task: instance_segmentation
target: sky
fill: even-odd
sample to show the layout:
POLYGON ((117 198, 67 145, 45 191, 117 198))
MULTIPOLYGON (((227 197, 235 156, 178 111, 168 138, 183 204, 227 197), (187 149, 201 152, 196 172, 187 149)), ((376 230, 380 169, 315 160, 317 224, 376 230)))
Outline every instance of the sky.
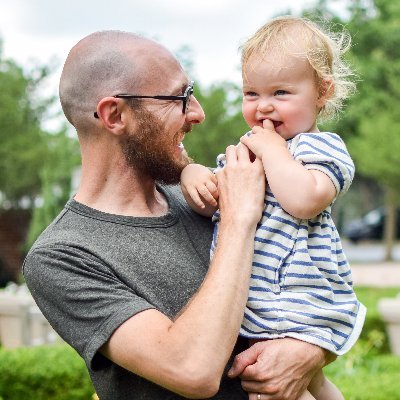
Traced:
MULTIPOLYGON (((214 82, 229 81, 240 83, 240 74, 238 46, 272 16, 285 13, 289 10, 296 14, 306 7, 316 4, 314 0, 154 0, 67 0, 0 0, 0 36, 3 40, 3 57, 11 58, 28 70, 34 65, 54 65, 54 71, 44 91, 56 95, 59 78, 64 61, 71 47, 85 36, 95 31, 113 29, 135 32, 157 40, 174 53, 184 46, 188 46, 191 50, 193 66, 193 74, 202 85, 209 85, 214 82)), ((333 5, 344 1, 332 0, 333 5)))

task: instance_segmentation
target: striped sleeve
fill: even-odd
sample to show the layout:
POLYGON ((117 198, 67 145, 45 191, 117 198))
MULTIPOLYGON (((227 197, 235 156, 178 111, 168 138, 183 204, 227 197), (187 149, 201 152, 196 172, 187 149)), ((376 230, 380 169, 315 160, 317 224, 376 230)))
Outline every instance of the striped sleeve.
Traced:
POLYGON ((346 192, 352 183, 355 171, 355 167, 353 162, 342 139, 336 133, 321 132, 317 133, 303 133, 295 137, 290 147, 295 149, 292 153, 295 160, 301 161, 306 168, 312 170, 318 170, 326 174, 332 180, 337 192, 337 196, 346 192))
POLYGON ((226 163, 226 158, 225 154, 219 154, 216 159, 216 162, 217 166, 214 170, 214 174, 215 173, 223 169, 226 163))

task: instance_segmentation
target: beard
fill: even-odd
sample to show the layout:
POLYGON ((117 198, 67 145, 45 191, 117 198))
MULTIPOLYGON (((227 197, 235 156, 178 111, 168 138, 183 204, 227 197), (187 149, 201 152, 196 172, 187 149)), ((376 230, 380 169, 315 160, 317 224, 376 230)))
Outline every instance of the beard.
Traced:
POLYGON ((181 129, 174 136, 172 140, 161 120, 145 109, 141 108, 142 109, 134 111, 137 124, 137 128, 135 132, 127 132, 125 137, 121 144, 123 153, 128 166, 142 174, 151 178, 155 181, 166 184, 179 184, 181 172, 191 161, 184 149, 178 156, 177 153, 177 147, 185 134, 191 130, 191 124, 185 123, 181 129))

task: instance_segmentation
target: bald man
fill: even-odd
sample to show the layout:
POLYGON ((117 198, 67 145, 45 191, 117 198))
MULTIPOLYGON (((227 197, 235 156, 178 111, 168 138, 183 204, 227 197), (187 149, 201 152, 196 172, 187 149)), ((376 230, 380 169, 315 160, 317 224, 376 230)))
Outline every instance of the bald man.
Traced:
POLYGON ((316 346, 290 339, 258 343, 249 349, 237 337, 247 298, 255 229, 261 215, 264 191, 263 169, 259 159, 251 163, 246 146, 227 147, 227 167, 217 175, 221 216, 220 236, 214 258, 210 265, 208 252, 213 228, 209 220, 194 213, 187 205, 178 186, 181 171, 189 161, 182 144, 185 134, 204 119, 204 112, 193 94, 193 85, 174 56, 156 42, 126 32, 106 31, 89 35, 72 48, 65 63, 60 82, 60 99, 65 116, 77 131, 82 155, 82 177, 78 191, 55 220, 36 241, 26 258, 23 269, 27 283, 37 303, 56 331, 84 358, 95 388, 101 400, 206 398, 225 399, 262 399, 295 398, 304 390, 315 371, 328 361, 329 356, 316 346))

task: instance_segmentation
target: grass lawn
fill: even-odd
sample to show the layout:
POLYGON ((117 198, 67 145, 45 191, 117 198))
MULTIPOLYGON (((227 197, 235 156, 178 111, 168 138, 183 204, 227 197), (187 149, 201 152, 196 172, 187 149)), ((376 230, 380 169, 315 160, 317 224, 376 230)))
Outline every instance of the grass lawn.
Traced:
POLYGON ((326 374, 341 390, 346 400, 400 400, 400 357, 390 354, 387 339, 384 330, 384 325, 380 319, 377 308, 377 301, 383 297, 394 297, 400 292, 400 288, 367 288, 361 287, 355 289, 360 300, 368 308, 365 326, 360 339, 351 351, 338 359, 324 369, 326 374))

